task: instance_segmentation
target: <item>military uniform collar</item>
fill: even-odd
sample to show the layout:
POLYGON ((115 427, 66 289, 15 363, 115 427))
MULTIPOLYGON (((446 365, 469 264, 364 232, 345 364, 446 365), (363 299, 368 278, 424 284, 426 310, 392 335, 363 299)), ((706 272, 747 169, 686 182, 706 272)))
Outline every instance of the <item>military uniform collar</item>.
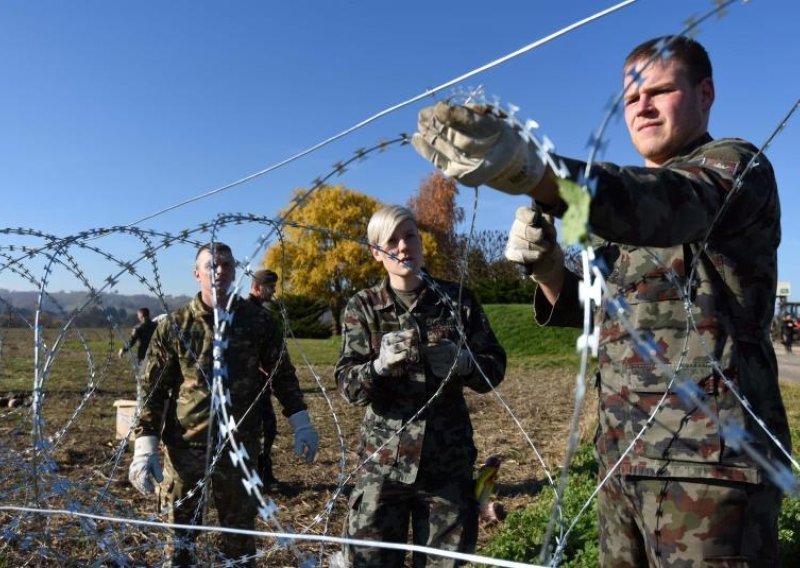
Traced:
MULTIPOLYGON (((202 300, 200 291, 198 292, 191 302, 191 310, 194 315, 198 317, 213 316, 213 309, 206 305, 202 300)), ((242 300, 238 295, 234 296, 230 311, 232 312, 236 310, 242 300)))
POLYGON ((693 152, 700 147, 714 140, 713 139, 708 132, 706 132, 687 145, 673 157, 666 161, 662 166, 663 167, 676 160, 680 160, 693 152))
MULTIPOLYGON (((388 276, 383 279, 381 283, 376 286, 378 294, 378 301, 374 305, 374 309, 381 310, 395 307, 398 303, 395 298, 390 285, 388 276)), ((418 303, 431 292, 430 287, 424 280, 422 286, 417 302, 418 303)), ((444 301, 437 293, 435 302, 439 302, 444 301)), ((431 278, 427 273, 423 273, 427 278, 431 278)))

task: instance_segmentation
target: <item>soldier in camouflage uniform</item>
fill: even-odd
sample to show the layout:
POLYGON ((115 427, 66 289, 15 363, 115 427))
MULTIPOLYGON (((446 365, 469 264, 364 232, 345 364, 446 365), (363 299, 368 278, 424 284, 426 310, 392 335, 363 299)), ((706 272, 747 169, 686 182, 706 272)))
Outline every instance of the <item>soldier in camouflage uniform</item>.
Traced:
MULTIPOLYGON (((681 36, 653 39, 635 48, 626 60, 625 119, 635 147, 645 159, 645 167, 621 167, 606 163, 593 164, 589 177, 597 182, 588 218, 612 297, 624 300, 626 318, 657 347, 659 360, 696 386, 715 417, 676 392, 677 384, 633 347, 626 327, 606 313, 607 297, 594 315, 600 329, 598 370, 599 420, 596 449, 602 475, 613 472, 598 496, 601 565, 615 567, 721 565, 777 565, 777 522, 781 493, 754 459, 739 448, 734 427, 728 432, 720 424, 741 426, 751 445, 770 463, 786 458, 737 400, 713 365, 715 361, 785 449, 790 447, 787 420, 778 385, 776 359, 769 335, 776 290, 776 252, 780 239, 780 212, 774 171, 764 155, 757 156, 757 148, 741 139, 713 140, 706 131, 714 93, 710 60, 702 45, 681 36), (668 42, 668 56, 648 62, 663 42, 668 42), (672 283, 673 274, 688 293, 691 306, 672 283)), ((509 193, 531 195, 546 212, 561 216, 567 207, 558 195, 554 177, 531 145, 513 127, 480 109, 442 105, 422 111, 414 145, 421 154, 468 185, 484 183, 509 193)), ((524 265, 539 284, 534 300, 536 321, 542 325, 582 326, 582 309, 578 300, 579 274, 566 265, 551 221, 528 208, 519 208, 510 233, 506 256, 524 265)), ((572 175, 585 169, 585 162, 564 160, 572 175)))
MULTIPOLYGON (((160 322, 152 339, 143 384, 147 396, 135 431, 135 450, 129 473, 130 482, 143 494, 155 493, 155 482, 163 481, 157 455, 159 437, 164 447, 163 504, 168 507, 170 523, 195 524, 202 522, 202 505, 197 484, 205 475, 217 438, 216 421, 209 432, 214 338, 214 305, 227 306, 229 288, 235 277, 235 262, 229 247, 219 242, 198 249, 194 272, 201 290, 193 300, 160 322), (216 281, 216 304, 212 283, 216 281), (186 497, 193 488, 196 495, 186 497), (175 509, 175 502, 184 499, 175 509)), ((233 419, 239 422, 235 435, 250 456, 257 455, 263 414, 259 412, 259 397, 269 396, 263 369, 271 372, 273 389, 294 429, 296 451, 312 462, 317 448, 318 436, 310 422, 293 366, 283 348, 283 342, 274 323, 264 311, 249 301, 234 296, 229 312, 232 318, 226 329, 224 359, 227 368, 226 389, 229 394, 228 409, 233 419)), ((227 444, 210 477, 211 491, 221 526, 254 530, 258 502, 245 491, 240 470, 229 461, 227 444)), ((221 536, 221 552, 230 558, 255 554, 254 537, 226 533, 221 536)), ((196 531, 176 530, 179 541, 172 548, 172 562, 176 565, 194 564, 189 544, 196 538, 196 531)))
MULTIPOLYGON (((421 239, 412 213, 403 207, 385 207, 374 214, 368 226, 368 240, 381 248, 370 248, 375 261, 382 262, 388 277, 379 284, 356 294, 349 302, 344 313, 342 353, 334 372, 340 392, 349 402, 367 406, 361 430, 360 457, 361 465, 350 500, 346 531, 348 538, 406 543, 410 519, 414 543, 450 551, 470 552, 474 549, 477 533, 477 508, 472 471, 477 452, 472 439, 472 427, 463 392, 465 386, 484 394, 503 380, 506 358, 482 309, 470 291, 450 282, 419 277, 423 262, 421 239)), ((404 551, 367 547, 350 547, 348 554, 353 567, 402 567, 404 551)), ((413 566, 449 567, 457 565, 453 560, 413 553, 413 566)))
MULTIPOLYGON (((269 391, 262 398, 263 428, 263 443, 258 458, 259 475, 264 483, 265 488, 272 493, 279 491, 280 485, 274 474, 271 454, 273 445, 277 435, 277 422, 272 402, 270 385, 269 391)), ((278 278, 274 271, 263 269, 253 273, 250 292, 248 299, 256 305, 264 309, 272 316, 282 335, 281 323, 282 319, 279 311, 272 300, 278 278)))

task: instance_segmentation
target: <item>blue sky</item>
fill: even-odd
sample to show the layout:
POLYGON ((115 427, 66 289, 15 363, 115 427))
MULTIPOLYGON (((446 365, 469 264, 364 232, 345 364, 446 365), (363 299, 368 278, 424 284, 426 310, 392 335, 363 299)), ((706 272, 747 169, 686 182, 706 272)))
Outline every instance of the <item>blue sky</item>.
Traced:
MULTIPOLYGON (((3 197, 0 227, 26 227, 63 237, 97 227, 126 224, 264 169, 388 108, 615 4, 591 0, 438 3, 414 0, 392 3, 361 0, 330 2, 91 1, 73 2, 7 0, 0 5, 0 185, 3 197)), ((688 17, 703 15, 715 5, 711 0, 641 0, 463 83, 521 107, 520 116, 535 119, 560 153, 587 158, 587 140, 602 122, 607 102, 621 89, 621 61, 632 46, 648 38, 679 31, 688 17)), ((723 17, 713 17, 701 25, 697 37, 708 48, 714 64, 717 93, 710 130, 714 137, 739 136, 761 146, 800 96, 797 32, 800 4, 793 0, 755 0, 731 5, 723 17)), ((302 159, 249 182, 150 219, 140 227, 175 233, 231 211, 275 217, 295 188, 303 187, 360 148, 414 129, 417 113, 431 98, 392 113, 302 159)), ((796 113, 766 152, 778 175, 783 211, 783 241, 779 253, 779 280, 792 282, 794 300, 800 300, 800 175, 797 154, 800 144, 800 117, 796 113)), ((432 168, 408 147, 395 147, 358 165, 335 180, 386 202, 405 203, 432 168)), ((192 293, 197 287, 191 276, 193 251, 178 246, 161 256, 158 277, 167 293, 192 293)), ((526 200, 482 189, 477 202, 476 228, 508 228, 515 208, 526 200)), ((609 144, 601 159, 640 165, 621 121, 613 121, 606 134, 609 144)), ((251 254, 262 228, 243 226, 226 229, 220 236, 233 245, 238 257, 251 254)), ((133 259, 143 246, 129 237, 106 237, 93 243, 121 259, 133 259)), ((98 287, 113 268, 92 254, 74 253, 86 277, 98 287)), ((49 281, 51 290, 82 288, 75 278, 56 268, 49 281)), ((30 289, 23 279, 7 271, 0 273, 0 288, 30 289)), ((123 278, 116 289, 122 293, 144 292, 140 284, 123 278)), ((472 218, 474 191, 464 188, 459 199, 472 218)), ((25 265, 37 278, 43 275, 44 258, 25 265)), ((42 242, 3 236, 0 245, 42 242)))

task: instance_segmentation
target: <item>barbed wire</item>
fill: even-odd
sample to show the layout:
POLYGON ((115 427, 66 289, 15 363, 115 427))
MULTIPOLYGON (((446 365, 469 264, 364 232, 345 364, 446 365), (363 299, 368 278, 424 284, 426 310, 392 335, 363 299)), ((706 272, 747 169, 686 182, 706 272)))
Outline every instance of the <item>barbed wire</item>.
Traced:
MULTIPOLYGON (((95 499, 90 514, 80 512, 82 496, 94 494, 89 478, 75 482, 57 474, 58 465, 53 453, 65 438, 105 377, 109 366, 98 368, 87 340, 75 323, 79 315, 97 305, 106 315, 109 326, 108 353, 112 352, 115 339, 122 336, 118 324, 103 305, 102 294, 116 285, 123 276, 132 276, 158 299, 167 312, 168 304, 161 285, 158 254, 176 243, 195 247, 202 242, 193 237, 209 232, 214 243, 221 229, 238 224, 264 225, 270 230, 257 239, 253 253, 237 266, 243 270, 226 307, 214 309, 214 372, 212 377, 205 377, 212 395, 212 407, 219 434, 213 445, 206 474, 193 491, 205 492, 210 474, 219 460, 229 458, 240 469, 245 486, 259 503, 259 517, 280 530, 273 532, 253 532, 258 536, 276 538, 278 548, 289 548, 301 565, 310 566, 312 560, 294 546, 295 539, 317 540, 321 542, 363 544, 363 542, 305 533, 321 522, 327 532, 327 522, 336 501, 354 475, 358 473, 372 456, 366 456, 350 470, 346 454, 346 441, 321 377, 312 367, 306 354, 300 349, 301 356, 326 400, 336 426, 340 458, 336 488, 320 514, 299 534, 284 530, 278 517, 276 503, 263 496, 257 472, 250 465, 246 451, 236 438, 237 427, 248 413, 256 408, 256 400, 240 419, 235 420, 228 404, 231 399, 226 382, 225 350, 231 303, 241 288, 243 280, 253 269, 250 259, 258 257, 276 237, 282 246, 282 230, 289 226, 323 233, 333 238, 353 240, 365 247, 376 245, 320 227, 312 227, 288 220, 290 213, 305 203, 310 195, 335 175, 342 175, 353 162, 360 161, 375 150, 385 150, 390 145, 407 143, 409 137, 402 135, 392 141, 382 142, 368 150, 359 150, 349 159, 335 165, 325 177, 315 179, 309 190, 296 198, 287 213, 277 220, 249 214, 226 214, 192 229, 185 229, 176 234, 138 229, 132 226, 92 229, 71 237, 61 238, 33 229, 0 229, 0 234, 35 237, 46 240, 45 246, 33 247, 0 246, 0 273, 14 273, 39 289, 34 322, 30 321, 3 299, 5 306, 24 321, 33 334, 34 370, 31 407, 28 413, 32 431, 31 446, 23 451, 1 442, 9 458, 4 479, 18 478, 32 482, 35 508, 2 506, 0 510, 26 514, 8 522, 0 530, 6 545, 15 541, 22 550, 34 549, 48 558, 64 560, 57 550, 45 544, 53 533, 68 537, 67 532, 47 525, 32 530, 39 516, 60 515, 78 517, 83 536, 94 540, 109 560, 122 565, 129 563, 130 553, 159 549, 159 544, 127 544, 124 536, 104 528, 97 521, 157 527, 156 536, 166 538, 166 528, 190 528, 161 522, 128 518, 124 514, 112 518, 97 513, 103 507, 122 511, 121 500, 110 491, 112 474, 95 499), (88 368, 86 390, 74 412, 54 434, 47 436, 47 424, 43 417, 48 380, 65 345, 68 333, 74 330, 79 336, 80 347, 86 355, 88 368), (74 276, 89 292, 83 304, 69 312, 61 307, 48 290, 49 279, 56 265, 74 276), (144 244, 145 250, 133 260, 126 261, 89 242, 111 234, 135 236, 144 244), (100 287, 95 287, 71 252, 72 247, 96 254, 117 267, 100 287), (67 320, 50 345, 45 340, 40 319, 46 299, 67 320), (34 276, 27 264, 41 258, 47 260, 41 281, 34 276), (64 509, 40 506, 70 500, 70 507, 64 509), (153 276, 151 280, 136 266, 141 263, 148 264, 153 276), (16 257, 10 254, 18 249, 25 254, 16 257), (233 448, 229 454, 223 453, 227 447, 233 448)), ((576 378, 575 399, 566 457, 558 481, 551 475, 547 465, 511 407, 495 389, 494 394, 503 410, 510 415, 536 456, 556 497, 545 547, 552 527, 558 527, 559 531, 550 560, 552 566, 558 564, 571 531, 585 508, 566 526, 569 519, 563 518, 563 500, 571 459, 577 446, 577 421, 581 411, 590 352, 597 349, 598 330, 591 326, 590 312, 601 303, 601 291, 609 298, 609 290, 591 247, 587 247, 582 257, 584 282, 581 288, 585 314, 584 327, 578 343, 581 362, 576 378)), ((557 161, 554 145, 545 137, 540 141, 532 132, 536 125, 533 121, 519 121, 517 107, 510 105, 502 112, 507 120, 536 143, 555 171, 566 172, 557 161)), ((729 428, 726 433, 755 459, 760 459, 761 465, 775 483, 788 491, 796 484, 796 478, 784 468, 772 467, 735 429, 729 428)), ((628 331, 638 351, 658 366, 658 351, 626 317, 625 306, 610 299, 616 308, 613 314, 628 331)), ((692 384, 680 378, 680 364, 676 370, 662 364, 660 369, 670 380, 670 388, 676 383, 679 394, 700 407, 709 417, 716 418, 712 410, 703 404, 702 395, 682 386, 692 384)), ((446 302, 458 322, 459 346, 468 349, 463 325, 460 321, 460 303, 439 290, 435 281, 420 272, 419 277, 446 302)), ((591 191, 590 165, 606 143, 603 137, 607 122, 604 118, 604 123, 590 142, 591 147, 583 188, 591 191)), ((369 542, 369 545, 420 551, 463 559, 465 555, 449 554, 407 545, 369 542)), ((712 14, 720 15, 734 0, 715 3, 715 9, 699 19, 693 19, 685 31, 690 31, 712 14)), ((434 402, 451 377, 452 369, 436 391, 415 416, 408 420, 395 436, 434 402)), ((684 299, 692 304, 674 271, 657 258, 684 299)), ((111 462, 113 471, 122 461, 126 443, 123 439, 116 447, 111 462)), ((708 347, 704 346, 708 357, 729 387, 736 393, 735 385, 727 378, 708 347)), ((783 127, 797 107, 796 102, 794 107, 754 158, 761 154, 783 127)), ((291 340, 293 336, 288 315, 282 310, 285 338, 291 340)), ((768 434, 767 428, 754 414, 746 399, 737 394, 740 402, 768 434)), ((16 494, 3 484, 0 501, 7 502, 16 494)), ((687 308, 687 322, 695 334, 701 336, 696 323, 687 308)), ((223 533, 232 531, 219 527, 193 527, 197 529, 223 533)), ((637 437, 642 435, 661 407, 660 402, 637 437)), ((531 566, 491 559, 496 566, 531 566)), ((476 188, 470 234, 476 222, 477 194, 476 188)), ((772 439, 789 458, 797 470, 798 465, 773 435, 772 439)), ((737 188, 755 161, 751 162, 737 178, 737 188)), ((463 285, 467 259, 465 254, 459 270, 463 285)), ((250 559, 227 559, 224 565, 233 565, 250 559)), ((269 376, 260 396, 269 396, 269 376)), ((703 242, 704 249, 718 216, 703 242)), ((486 562, 486 558, 470 556, 470 560, 486 562)), ((480 370, 477 359, 470 351, 474 365, 480 370)), ((499 98, 490 103, 500 110, 499 98)), ((696 257, 691 268, 692 274, 698 265, 696 257)), ((618 106, 621 95, 613 105, 618 106)), ((0 343, 0 362, 3 354, 0 343)), ((16 488, 22 490, 23 481, 16 488)), ((608 118, 616 113, 609 111, 608 118)))

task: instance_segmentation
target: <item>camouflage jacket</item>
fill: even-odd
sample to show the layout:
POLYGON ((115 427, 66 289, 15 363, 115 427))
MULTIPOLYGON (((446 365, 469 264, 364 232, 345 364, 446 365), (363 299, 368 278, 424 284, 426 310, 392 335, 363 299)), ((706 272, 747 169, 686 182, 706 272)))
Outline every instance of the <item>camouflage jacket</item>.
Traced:
POLYGON ((258 297, 250 293, 248 300, 257 306, 258 306, 267 312, 277 327, 280 335, 283 336, 283 316, 280 305, 275 300, 263 301, 258 297))
MULTIPOLYGON (((607 314, 608 297, 594 315, 600 332, 597 386, 599 393, 599 428, 596 443, 602 466, 612 467, 632 442, 634 447, 621 463, 620 473, 647 476, 718 478, 758 483, 764 477, 753 459, 726 443, 726 434, 717 421, 733 421, 745 428, 758 452, 771 461, 780 454, 721 380, 712 363, 712 356, 784 447, 790 448, 787 420, 778 384, 777 364, 769 333, 776 295, 776 254, 780 239, 780 209, 773 169, 762 154, 728 201, 723 204, 757 149, 739 138, 714 141, 707 134, 660 168, 624 167, 598 163, 591 170, 598 183, 589 214, 592 231, 597 236, 596 253, 604 265, 610 291, 629 307, 625 317, 656 345, 662 362, 670 366, 678 377, 694 381, 705 392, 705 403, 717 417, 710 417, 694 404, 682 402, 669 382, 670 377, 633 349, 628 332, 618 319, 607 314), (688 292, 691 304, 686 303, 670 278, 672 274, 688 292), (687 272, 694 259, 698 259, 694 278, 687 283, 687 272), (646 427, 647 418, 664 399, 651 425, 646 427), (700 246, 710 228, 710 237, 704 251, 700 246), (635 436, 645 427, 643 435, 634 442, 635 436)), ((537 290, 535 305, 537 322, 548 325, 582 326, 582 309, 578 300, 578 276, 568 271, 563 291, 553 308, 537 290)), ((570 170, 586 167, 581 162, 567 161, 570 170)), ((554 212, 563 212, 563 203, 554 212)))
MULTIPOLYGON (((151 342, 148 360, 142 380, 146 399, 135 433, 136 437, 152 435, 161 436, 165 444, 177 446, 206 446, 211 394, 208 386, 212 384, 214 312, 202 302, 199 293, 192 301, 160 321, 151 342)), ((231 307, 232 321, 226 326, 224 360, 227 367, 227 377, 223 380, 230 397, 228 410, 238 422, 244 418, 237 431, 242 440, 257 439, 261 431, 261 413, 251 408, 259 395, 268 396, 264 388, 268 378, 261 368, 272 377, 272 389, 283 407, 283 414, 287 416, 306 409, 295 372, 275 324, 265 311, 249 301, 236 297, 231 307)))
POLYGON ((413 483, 419 474, 429 481, 471 476, 476 454, 471 423, 463 392, 464 385, 480 393, 488 392, 503 380, 506 360, 505 352, 498 342, 480 305, 467 288, 460 290, 457 284, 435 280, 436 287, 455 304, 460 301, 457 317, 447 301, 430 287, 425 287, 416 302, 407 310, 395 298, 386 279, 380 284, 360 292, 351 298, 344 312, 342 352, 334 372, 340 392, 350 402, 368 406, 361 430, 360 455, 366 471, 405 483, 413 483), (461 319, 467 343, 485 377, 477 369, 467 376, 450 378, 442 392, 428 404, 429 400, 441 383, 426 364, 424 357, 417 357, 397 373, 389 377, 381 377, 373 371, 372 361, 378 358, 383 333, 415 328, 421 341, 431 342, 445 339, 460 342, 456 317, 461 319), (421 408, 425 408, 416 419, 410 421, 421 408))

